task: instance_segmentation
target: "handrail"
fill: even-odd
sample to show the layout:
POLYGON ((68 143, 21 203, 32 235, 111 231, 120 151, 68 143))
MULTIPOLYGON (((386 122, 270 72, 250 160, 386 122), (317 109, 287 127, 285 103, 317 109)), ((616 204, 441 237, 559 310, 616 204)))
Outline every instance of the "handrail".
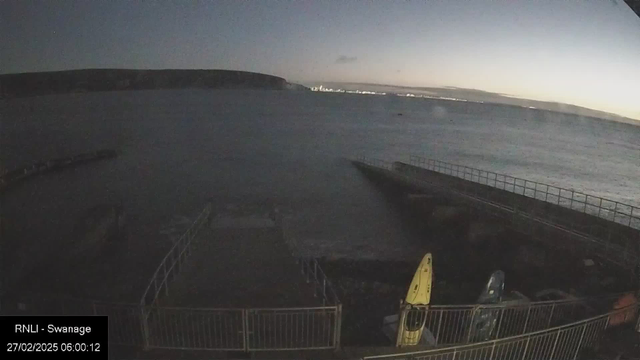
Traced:
POLYGON ((314 288, 314 292, 319 291, 322 293, 323 305, 326 304, 336 305, 340 304, 339 298, 333 288, 330 281, 318 263, 316 258, 301 258, 300 260, 302 267, 302 271, 307 277, 307 282, 313 280, 314 288))
POLYGON ((146 299, 151 289, 152 285, 154 285, 153 299, 149 302, 151 306, 155 306, 160 292, 163 286, 168 294, 168 281, 169 275, 173 274, 177 264, 178 266, 190 250, 191 243, 204 223, 207 221, 211 213, 212 204, 208 203, 196 219, 174 244, 161 261, 151 278, 141 298, 140 303, 143 307, 147 305, 146 299), (162 279, 158 287, 158 279, 161 275, 161 270, 164 270, 162 274, 162 279), (171 261, 170 267, 166 265, 168 261, 171 261), (176 253, 178 253, 176 258, 176 253))
POLYGON ((309 282, 313 280, 314 296, 319 290, 322 296, 323 305, 329 304, 334 305, 339 305, 340 301, 330 281, 318 263, 316 258, 309 256, 300 256, 300 250, 297 244, 296 238, 290 234, 288 221, 280 211, 276 208, 275 215, 275 223, 281 228, 283 238, 292 251, 292 255, 297 258, 298 263, 300 264, 303 275, 306 275, 306 281, 309 282))
MULTIPOLYGON (((527 344, 530 344, 530 339, 542 336, 553 335, 557 333, 556 340, 556 344, 561 332, 574 328, 585 327, 581 333, 580 339, 584 338, 586 327, 593 324, 603 323, 604 330, 608 327, 611 316, 623 314, 628 314, 630 311, 637 312, 640 307, 637 303, 626 307, 587 319, 556 327, 515 336, 498 339, 482 342, 418 351, 362 357, 363 360, 372 359, 385 359, 400 358, 404 359, 425 358, 430 358, 437 355, 439 359, 443 355, 463 353, 466 351, 473 351, 477 353, 486 353, 478 350, 496 349, 499 346, 517 344, 523 340, 527 340, 527 344)), ((525 347, 521 358, 524 359, 527 351, 539 350, 550 344, 544 341, 536 343, 539 348, 534 349, 535 346, 529 347, 525 347)), ((588 343, 580 340, 575 350, 576 356, 581 349, 585 347, 588 343)), ((553 357, 555 350, 555 345, 547 358, 558 359, 553 357)), ((493 359, 494 351, 489 356, 485 358, 489 360, 493 359)), ((576 359, 572 355, 570 359, 576 359)))
MULTIPOLYGON (((459 191, 468 196, 476 197, 484 202, 500 207, 526 217, 534 216, 530 218, 545 225, 557 228, 601 247, 601 254, 609 260, 626 267, 635 266, 640 259, 638 255, 639 250, 634 249, 635 243, 640 249, 640 233, 637 229, 616 221, 619 227, 605 226, 594 224, 577 223, 569 218, 560 218, 546 215, 541 217, 527 208, 523 208, 516 202, 507 203, 501 202, 495 203, 494 199, 489 195, 476 191, 469 192, 466 187, 459 191), (626 228, 630 232, 621 232, 626 228), (625 246, 618 245, 621 241, 625 246)), ((411 170, 424 169, 463 179, 469 181, 525 196, 559 206, 566 207, 567 202, 560 199, 571 199, 561 195, 562 191, 548 193, 546 188, 542 189, 537 185, 533 187, 527 186, 531 181, 448 163, 412 156, 410 162, 416 168, 407 168, 411 170), (509 179, 515 179, 512 183, 509 179)), ((601 209, 596 212, 585 205, 583 212, 591 215, 595 213, 607 221, 613 221, 602 216, 606 212, 601 209)), ((634 221, 629 220, 629 224, 634 225, 639 218, 633 215, 634 221)), ((456 186, 452 184, 451 191, 456 192, 456 186)), ((587 195, 584 199, 589 199, 592 195, 587 195)), ((573 206, 569 209, 576 210, 573 206)), ((581 203, 577 199, 575 203, 581 203)), ((403 168, 394 167, 398 170, 403 168)), ((603 200, 597 203, 602 204, 603 200)), ((613 215, 618 219, 617 215, 613 215)))
MULTIPOLYGON (((517 203, 511 202, 496 201, 493 197, 482 192, 474 191, 469 192, 469 188, 452 185, 439 185, 435 183, 427 182, 431 185, 444 188, 454 193, 466 196, 513 213, 549 227, 554 227, 586 242, 588 247, 595 245, 599 246, 599 254, 609 260, 626 267, 634 267, 640 260, 640 231, 617 221, 618 227, 579 223, 569 218, 560 218, 546 214, 542 216, 536 215, 535 208, 532 213, 529 208, 524 208, 517 203), (634 249, 636 242, 639 249, 634 249), (629 232, 621 232, 626 228, 629 232)), ((416 172, 420 169, 424 169, 437 172, 454 177, 522 195, 563 207, 567 201, 560 199, 571 199, 563 196, 560 190, 556 193, 547 191, 558 187, 541 188, 544 184, 531 187, 532 181, 517 178, 464 166, 411 156, 410 163, 416 168, 406 167, 411 171, 416 172)), ((361 157, 360 161, 365 164, 387 170, 402 175, 404 167, 402 163, 395 164, 389 168, 389 163, 381 160, 361 157)), ((602 209, 598 211, 586 210, 591 208, 586 205, 582 209, 586 214, 599 213, 601 218, 609 220, 602 209)), ((629 220, 630 225, 636 224, 636 219, 640 221, 635 211, 631 210, 634 221, 629 220)), ((417 181, 421 182, 420 178, 403 175, 408 180, 413 182, 417 181)), ((606 205, 608 200, 604 200, 597 203, 606 205)), ((593 196, 587 195, 584 201, 588 201, 593 196)), ((614 215, 615 219, 620 220, 620 215, 614 215)), ((579 204, 581 200, 577 199, 574 202, 579 204)), ((627 214, 623 210, 619 214, 627 214)), ((574 205, 571 209, 576 210, 574 205)), ((574 194, 583 194, 578 192, 574 194)))
POLYGON ((417 156, 411 154, 410 163, 427 169, 503 190, 511 192, 592 215, 635 229, 640 229, 640 208, 636 206, 577 191, 573 189, 568 189, 539 182, 494 172, 417 156))
MULTIPOLYGON (((472 343, 488 340, 498 339, 523 334, 573 322, 604 312, 604 309, 611 309, 615 300, 633 292, 619 294, 611 294, 606 296, 577 299, 571 299, 567 301, 551 301, 529 302, 517 304, 467 305, 461 306, 443 305, 445 306, 433 305, 429 306, 423 305, 401 306, 398 319, 406 319, 406 323, 423 323, 425 328, 431 332, 435 345, 439 346, 472 343), (473 320, 479 316, 485 319, 491 318, 496 323, 492 326, 477 328, 478 322, 473 320)), ((404 332, 404 327, 398 327, 398 332, 404 332)), ((399 339, 404 337, 399 335, 399 339)))

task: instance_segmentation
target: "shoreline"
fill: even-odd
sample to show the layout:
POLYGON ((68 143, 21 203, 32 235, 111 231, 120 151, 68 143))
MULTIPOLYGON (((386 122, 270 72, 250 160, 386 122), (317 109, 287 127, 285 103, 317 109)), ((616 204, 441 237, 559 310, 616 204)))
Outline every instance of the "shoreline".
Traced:
POLYGON ((82 69, 76 70, 10 74, 0 74, 0 99, 8 99, 46 95, 131 90, 184 89, 190 88, 209 89, 261 89, 284 90, 303 90, 307 87, 287 82, 283 77, 251 72, 230 70, 185 70, 175 69, 153 70, 119 69, 82 69))

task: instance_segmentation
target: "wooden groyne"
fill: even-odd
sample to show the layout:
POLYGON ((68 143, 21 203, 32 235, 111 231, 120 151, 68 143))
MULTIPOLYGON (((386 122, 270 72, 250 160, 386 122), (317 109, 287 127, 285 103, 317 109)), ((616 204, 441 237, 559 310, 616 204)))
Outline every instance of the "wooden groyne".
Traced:
POLYGON ((53 159, 34 163, 29 165, 12 170, 0 175, 0 192, 4 192, 8 188, 31 177, 80 165, 85 163, 117 157, 117 151, 109 149, 104 149, 81 154, 69 157, 53 159))

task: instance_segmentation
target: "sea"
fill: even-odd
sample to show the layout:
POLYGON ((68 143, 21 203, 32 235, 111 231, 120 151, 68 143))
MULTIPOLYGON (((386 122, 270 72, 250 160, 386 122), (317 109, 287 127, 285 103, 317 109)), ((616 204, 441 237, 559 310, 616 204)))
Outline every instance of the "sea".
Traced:
POLYGON ((144 242, 144 247, 166 249, 175 239, 166 228, 193 218, 211 200, 216 208, 232 204, 272 202, 285 209, 290 218, 291 230, 301 248, 312 255, 366 259, 418 259, 435 239, 425 239, 414 232, 375 185, 349 162, 362 155, 390 161, 408 161, 411 154, 508 174, 640 206, 640 126, 509 106, 405 97, 292 91, 246 90, 198 90, 192 89, 87 93, 0 100, 0 165, 4 171, 38 161, 102 149, 117 149, 119 157, 31 179, 7 191, 1 198, 0 215, 6 225, 2 237, 5 260, 35 262, 53 252, 71 233, 75 222, 87 209, 103 203, 121 202, 126 210, 131 242, 144 242))

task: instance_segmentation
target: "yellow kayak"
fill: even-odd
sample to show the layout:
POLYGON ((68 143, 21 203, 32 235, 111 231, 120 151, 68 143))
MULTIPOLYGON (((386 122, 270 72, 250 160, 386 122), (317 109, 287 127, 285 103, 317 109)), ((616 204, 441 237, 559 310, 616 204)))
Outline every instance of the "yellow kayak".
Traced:
POLYGON ((408 311, 404 311, 404 315, 402 330, 399 334, 398 342, 400 346, 406 346, 417 345, 420 341, 425 325, 427 313, 424 307, 413 309, 413 305, 427 305, 430 303, 433 277, 432 254, 428 252, 423 258, 416 271, 409 287, 405 301, 408 311))
POLYGON ((410 286, 405 300, 407 304, 414 305, 427 305, 430 303, 433 272, 432 267, 432 253, 427 253, 423 258, 416 271, 410 286))

